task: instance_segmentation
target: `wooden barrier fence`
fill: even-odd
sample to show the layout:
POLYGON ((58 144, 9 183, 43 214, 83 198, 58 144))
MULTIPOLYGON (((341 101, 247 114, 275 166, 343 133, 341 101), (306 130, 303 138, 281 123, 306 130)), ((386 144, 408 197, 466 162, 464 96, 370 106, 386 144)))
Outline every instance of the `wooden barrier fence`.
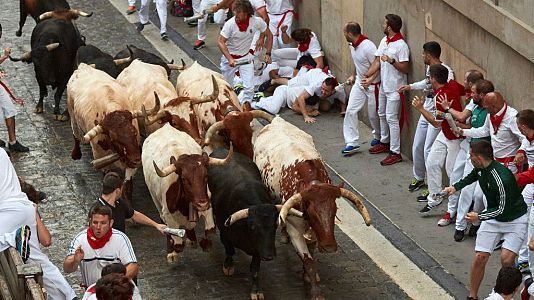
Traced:
POLYGON ((20 255, 14 248, 10 247, 4 251, 0 252, 0 300, 46 300, 46 295, 42 286, 42 270, 39 264, 32 263, 24 264, 20 255))

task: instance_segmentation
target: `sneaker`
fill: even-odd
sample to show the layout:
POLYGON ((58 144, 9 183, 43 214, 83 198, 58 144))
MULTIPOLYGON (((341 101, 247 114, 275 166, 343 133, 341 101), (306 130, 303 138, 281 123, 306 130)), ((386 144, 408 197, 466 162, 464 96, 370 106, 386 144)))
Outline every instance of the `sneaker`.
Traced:
POLYGON ((414 177, 411 182, 408 189, 411 192, 418 190, 425 185, 424 180, 418 180, 414 177))
POLYGON ((438 226, 443 227, 448 225, 451 224, 454 217, 451 217, 451 214, 448 212, 446 212, 442 218, 438 221, 438 226))
POLYGON ((191 27, 196 27, 198 25, 198 21, 196 20, 191 21, 187 22, 188 26, 191 27))
POLYGON ((476 298, 468 296, 466 299, 469 300, 478 300, 478 298, 476 298))
POLYGON ((6 145, 5 141, 4 141, 0 139, 0 147, 2 147, 2 148, 6 146, 6 145))
POLYGON ((266 81, 260 85, 259 84, 258 91, 263 92, 268 89, 271 85, 271 81, 270 79, 266 81))
POLYGON ((427 203, 419 212, 421 214, 425 214, 429 212, 434 208, 442 204, 442 201, 439 202, 439 203, 433 206, 429 206, 427 203))
POLYGON ((389 152, 389 143, 383 143, 379 142, 378 144, 370 148, 369 149, 369 153, 374 154, 384 153, 389 152))
POLYGON ((346 156, 354 153, 358 152, 360 148, 360 146, 356 145, 357 146, 347 145, 341 152, 342 154, 346 156))
POLYGON ((138 31, 140 32, 145 28, 143 27, 149 23, 142 24, 144 23, 139 23, 136 28, 137 30, 138 31))
POLYGON ((370 142, 370 146, 373 147, 379 144, 380 144, 380 140, 378 139, 374 139, 370 142))
POLYGON ((424 189, 421 194, 422 195, 417 196, 417 201, 420 202, 426 202, 428 201, 427 196, 428 198, 429 193, 428 189, 424 189))
POLYGON ((198 50, 205 47, 205 42, 201 40, 198 40, 194 43, 193 48, 196 50, 198 50))
POLYGON ((477 225, 471 225, 471 226, 468 232, 468 236, 473 237, 475 237, 477 234, 478 228, 479 230, 480 225, 476 226, 477 225))
POLYGON ((134 6, 129 6, 127 10, 126 9, 126 14, 128 14, 128 15, 132 14, 137 11, 135 4, 134 6))
POLYGON ((166 33, 167 32, 164 32, 160 34, 162 40, 164 41, 168 41, 168 37, 166 33))
POLYGON ((464 240, 465 236, 465 230, 455 230, 454 236, 454 240, 457 242, 460 242, 464 240))
POLYGON ((238 96, 239 94, 244 88, 243 84, 239 83, 237 85, 236 83, 234 87, 234 91, 238 96))
POLYGON ((379 163, 383 166, 392 165, 399 162, 402 162, 402 158, 401 154, 397 154, 392 152, 390 152, 390 154, 383 160, 379 163))
POLYGON ((9 144, 9 149, 10 151, 19 152, 28 152, 29 150, 29 148, 24 146, 17 141, 16 140, 15 144, 9 144))
POLYGON ((30 253, 30 247, 29 242, 31 235, 31 231, 29 225, 25 225, 16 230, 16 235, 15 239, 16 247, 17 251, 19 252, 21 256, 23 261, 26 262, 29 257, 30 253))
POLYGON ((526 279, 524 283, 524 287, 520 294, 521 296, 521 300, 529 300, 530 298, 530 294, 528 293, 528 289, 531 284, 533 283, 533 279, 530 277, 526 279))
POLYGON ((255 102, 259 101, 260 99, 265 97, 265 94, 262 92, 256 92, 253 97, 252 101, 255 102))
POLYGON ((525 261, 521 262, 517 262, 515 266, 515 268, 519 270, 521 273, 530 272, 529 268, 529 264, 528 261, 525 261))

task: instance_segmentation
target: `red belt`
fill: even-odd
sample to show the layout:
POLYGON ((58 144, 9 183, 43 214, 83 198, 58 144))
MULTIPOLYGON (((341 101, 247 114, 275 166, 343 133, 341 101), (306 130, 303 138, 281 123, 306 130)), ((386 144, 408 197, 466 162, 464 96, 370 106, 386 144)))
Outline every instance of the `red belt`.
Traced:
POLYGON ((244 57, 248 55, 249 54, 255 55, 254 54, 254 50, 250 49, 249 52, 244 55, 238 55, 230 54, 232 58, 237 59, 243 58, 244 57))
POLYGON ((24 100, 15 96, 14 95, 5 84, 1 80, 0 82, 0 86, 3 87, 8 94, 12 100, 14 102, 22 106, 24 105, 24 100))
MULTIPOLYGON (((511 162, 512 163, 516 166, 516 173, 521 171, 523 167, 514 163, 513 162, 515 158, 515 156, 508 156, 510 157, 505 157, 501 158, 495 157, 495 161, 496 161, 502 164, 506 167, 507 167, 507 169, 511 162)), ((512 169, 511 171, 513 171, 512 169)))
POLYGON ((377 112, 378 112, 379 98, 379 86, 381 82, 376 82, 378 83, 371 83, 371 85, 375 86, 374 92, 375 98, 375 107, 377 112))
POLYGON ((286 17, 286 16, 289 12, 293 13, 293 14, 298 21, 298 14, 293 10, 288 10, 283 13, 279 14, 271 14, 274 15, 283 15, 281 19, 276 28, 276 32, 272 35, 277 36, 279 36, 279 29, 281 26, 286 17))

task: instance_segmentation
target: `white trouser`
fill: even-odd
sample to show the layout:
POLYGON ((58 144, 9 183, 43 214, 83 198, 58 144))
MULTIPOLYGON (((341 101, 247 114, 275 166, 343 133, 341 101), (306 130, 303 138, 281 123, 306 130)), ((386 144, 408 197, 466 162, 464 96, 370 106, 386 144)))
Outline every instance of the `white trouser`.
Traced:
MULTIPOLYGON (((160 22, 160 34, 166 32, 167 14, 167 0, 156 0, 156 6, 160 22)), ((142 24, 145 24, 149 22, 149 12, 150 0, 141 0, 141 6, 139 10, 139 19, 142 24)))
POLYGON ((534 188, 534 184, 528 184, 524 189, 522 193, 523 197, 528 209, 529 213, 529 225, 527 235, 521 248, 519 252, 518 261, 519 262, 529 261, 530 265, 530 256, 534 256, 534 253, 529 255, 528 243, 532 235, 531 226, 533 226, 530 222, 534 222, 534 217, 530 216, 530 213, 532 213, 532 209, 531 209, 533 201, 534 188))
POLYGON ((228 60, 225 56, 221 56, 220 68, 223 75, 226 81, 233 87, 234 85, 233 81, 237 70, 239 71, 241 80, 244 87, 243 92, 239 94, 238 98, 240 103, 242 104, 247 101, 250 102, 254 95, 254 65, 252 62, 253 54, 248 54, 239 60, 245 60, 249 59, 251 62, 247 64, 234 67, 232 67, 228 64, 228 60))
POLYGON ((128 5, 131 6, 135 6, 136 2, 136 0, 128 0, 128 5))
POLYGON ((10 97, 7 91, 1 86, 0 87, 0 115, 5 119, 7 119, 13 117, 17 114, 17 110, 10 97))
POLYGON ((460 147, 461 140, 448 140, 442 132, 440 132, 437 137, 431 149, 426 165, 428 184, 428 188, 429 194, 427 198, 429 207, 437 206, 438 201, 432 198, 432 194, 438 193, 442 191, 442 169, 445 164, 446 175, 450 178, 460 147))
POLYGON ((272 58, 273 62, 277 62, 280 68, 281 67, 287 67, 296 68, 297 64, 298 57, 300 52, 297 48, 284 48, 280 49, 274 50, 272 52, 272 58))
MULTIPOLYGON (((465 166, 466 157, 469 150, 469 142, 465 139, 461 141, 459 150, 457 155, 449 181, 450 185, 455 183, 463 178, 465 166)), ((458 191, 452 195, 448 197, 448 207, 447 212, 449 212, 452 217, 456 215, 458 207, 458 203, 460 195, 460 191, 458 191)))
POLYGON ((413 176, 419 181, 425 180, 426 168, 426 162, 432 146, 437 136, 441 130, 441 127, 436 128, 427 121, 424 116, 421 115, 418 122, 416 129, 412 148, 413 166, 413 176))
POLYGON ((284 44, 282 38, 282 34, 280 29, 276 29, 282 27, 282 25, 287 25, 288 27, 286 31, 289 36, 292 31, 293 12, 287 12, 285 15, 285 19, 283 14, 280 15, 268 14, 269 18, 269 28, 273 36, 273 43, 272 50, 283 48, 290 46, 289 44, 284 44), (282 18, 285 20, 280 25, 282 18))
POLYGON ((374 128, 379 129, 379 124, 378 118, 371 120, 373 113, 377 118, 376 107, 376 103, 374 91, 377 87, 373 85, 369 86, 368 90, 361 89, 360 83, 355 83, 351 89, 344 119, 343 126, 343 133, 346 145, 355 146, 359 146, 359 125, 358 114, 367 99, 369 116, 373 130, 373 135, 376 139, 378 131, 374 128), (378 123, 377 127, 375 123, 378 123))
POLYGON ((58 299, 65 300, 70 300, 77 296, 58 269, 48 258, 40 249, 37 233, 35 208, 31 202, 27 200, 21 201, 0 200, 0 236, 0 252, 11 246, 15 247, 15 236, 14 232, 23 225, 28 225, 31 231, 29 263, 36 263, 40 264, 43 272, 43 285, 50 299, 54 300, 58 299))
MULTIPOLYGON (((208 15, 203 16, 205 17, 198 20, 197 31, 197 35, 198 39, 203 41, 207 38, 206 31, 206 24, 208 15)), ((226 18, 227 9, 221 9, 214 13, 214 19, 215 23, 222 27, 226 18)), ((223 0, 202 0, 200 3, 199 15, 203 11, 208 9, 212 6, 218 4, 223 0)))
MULTIPOLYGON (((460 192, 460 196, 458 202, 457 208, 456 225, 455 224, 456 230, 465 230, 467 227, 467 221, 465 218, 470 208, 472 203, 474 202, 473 211, 479 213, 484 210, 485 206, 485 197, 477 181, 463 188, 460 192)), ((465 165, 463 175, 463 177, 467 176, 474 168, 470 159, 469 151, 466 155, 465 165)), ((479 226, 481 222, 478 222, 473 224, 479 226)), ((453 182, 451 179, 451 183, 457 183, 453 182)))
POLYGON ((201 13, 200 5, 201 1, 202 0, 192 0, 192 6, 194 14, 195 15, 197 15, 201 13))
POLYGON ((400 94, 397 92, 391 92, 387 93, 383 91, 382 86, 380 86, 378 114, 380 119, 381 137, 381 143, 390 143, 390 151, 397 154, 400 154, 400 135, 399 112, 401 103, 400 98, 400 94))
POLYGON ((272 96, 264 98, 262 98, 257 102, 252 102, 252 109, 263 109, 267 111, 272 114, 277 114, 281 108, 287 105, 291 105, 302 91, 304 91, 304 87, 291 87, 283 85, 276 88, 272 96))

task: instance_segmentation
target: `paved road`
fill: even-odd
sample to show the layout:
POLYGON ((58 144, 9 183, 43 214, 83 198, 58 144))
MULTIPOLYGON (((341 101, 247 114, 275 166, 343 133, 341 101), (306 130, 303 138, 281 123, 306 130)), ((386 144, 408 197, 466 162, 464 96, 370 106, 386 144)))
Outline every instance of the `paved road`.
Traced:
MULTIPOLYGON (((88 147, 83 147, 83 158, 79 161, 71 161, 72 135, 69 124, 52 121, 51 99, 45 99, 45 115, 33 114, 34 101, 38 98, 38 90, 33 71, 33 66, 19 63, 6 62, 2 67, 9 73, 7 83, 17 95, 27 100, 27 105, 21 109, 17 118, 17 131, 19 140, 31 148, 30 154, 14 155, 13 162, 19 174, 47 193, 49 197, 41 207, 43 217, 53 236, 53 245, 46 251, 56 265, 61 266, 68 245, 72 237, 87 224, 86 217, 88 209, 99 193, 102 175, 91 168, 89 163, 92 158, 88 147)), ((198 249, 186 249, 179 264, 168 265, 165 259, 165 241, 154 229, 130 225, 127 230, 135 249, 140 265, 139 285, 144 297, 148 299, 247 299, 249 286, 248 273, 249 258, 241 253, 237 255, 236 274, 231 278, 224 278, 220 269, 224 255, 217 238, 211 252, 205 253, 198 249)), ((339 245, 338 253, 330 255, 317 255, 318 266, 322 281, 321 286, 327 299, 408 299, 407 295, 342 232, 338 229, 336 233, 339 245)), ((105 51, 115 53, 127 44, 133 44, 150 51, 155 51, 151 44, 135 31, 134 27, 129 23, 105 0, 88 1, 70 1, 71 6, 96 13, 92 18, 78 20, 77 24, 89 43, 95 44, 105 51)), ((278 244, 278 258, 272 262, 262 263, 261 282, 268 299, 307 299, 307 288, 301 279, 301 263, 291 246, 278 244)), ((29 18, 22 39, 14 36, 18 21, 18 4, 14 1, 6 1, 0 13, 4 33, 0 47, 14 47, 14 56, 29 48, 29 39, 34 22, 29 18)), ((135 208, 156 219, 157 213, 141 176, 137 176, 135 183, 135 208)), ((78 273, 68 275, 69 282, 75 287, 79 281, 78 273)), ((0 135, 4 140, 7 135, 4 126, 0 130, 0 135)))

